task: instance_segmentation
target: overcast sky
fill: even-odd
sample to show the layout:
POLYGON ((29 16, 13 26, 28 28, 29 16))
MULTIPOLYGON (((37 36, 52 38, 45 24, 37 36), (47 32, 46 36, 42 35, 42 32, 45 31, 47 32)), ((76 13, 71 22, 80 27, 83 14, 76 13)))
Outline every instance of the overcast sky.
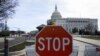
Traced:
POLYGON ((69 17, 76 17, 81 18, 79 17, 86 18, 93 18, 98 19, 98 25, 100 30, 100 25, 99 27, 100 23, 100 0, 19 0, 19 5, 15 8, 16 12, 13 16, 13 17, 8 20, 8 25, 10 28, 10 30, 18 30, 19 27, 21 31, 22 30, 23 30, 28 32, 32 30, 36 30, 36 27, 42 24, 46 24, 47 20, 51 18, 51 15, 54 10, 55 4, 57 4, 59 12, 61 13, 62 17, 66 18, 69 17))

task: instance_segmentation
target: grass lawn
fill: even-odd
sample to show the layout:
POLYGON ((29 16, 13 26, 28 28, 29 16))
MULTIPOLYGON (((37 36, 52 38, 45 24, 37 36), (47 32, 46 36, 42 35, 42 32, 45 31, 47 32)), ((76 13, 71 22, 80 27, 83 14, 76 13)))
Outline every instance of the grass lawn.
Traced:
MULTIPOLYGON (((35 44, 32 42, 25 42, 20 44, 9 48, 9 52, 12 52, 22 50, 26 47, 24 46, 29 46, 35 44)), ((4 51, 2 50, 0 52, 1 53, 4 51)))
POLYGON ((100 36, 98 36, 92 35, 94 36, 90 35, 92 36, 83 36, 83 38, 93 39, 96 40, 100 40, 100 36))

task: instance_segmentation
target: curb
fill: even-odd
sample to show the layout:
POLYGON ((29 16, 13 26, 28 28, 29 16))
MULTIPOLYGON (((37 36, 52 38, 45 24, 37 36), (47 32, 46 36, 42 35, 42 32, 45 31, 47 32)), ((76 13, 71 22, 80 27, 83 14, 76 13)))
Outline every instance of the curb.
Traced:
POLYGON ((85 43, 98 47, 100 47, 100 46, 99 46, 95 44, 90 43, 83 41, 75 39, 72 40, 74 40, 85 43))
MULTIPOLYGON (((24 54, 25 49, 23 49, 19 51, 9 52, 9 55, 13 55, 11 56, 17 55, 17 56, 25 54, 25 52, 24 54)), ((0 55, 4 55, 4 53, 0 53, 0 55)))

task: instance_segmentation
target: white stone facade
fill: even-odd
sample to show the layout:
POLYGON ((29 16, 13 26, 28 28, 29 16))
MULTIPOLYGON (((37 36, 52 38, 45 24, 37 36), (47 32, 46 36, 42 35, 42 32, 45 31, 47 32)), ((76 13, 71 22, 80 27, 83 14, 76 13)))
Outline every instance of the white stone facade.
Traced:
POLYGON ((78 29, 78 31, 82 29, 86 30, 85 29, 89 26, 87 25, 91 25, 89 27, 91 28, 88 30, 92 30, 90 31, 95 32, 95 30, 98 30, 98 20, 96 19, 82 18, 63 18, 61 19, 56 19, 55 21, 55 25, 58 25, 63 27, 66 31, 71 32, 72 32, 73 29, 76 28, 78 29))
POLYGON ((77 28, 78 32, 80 31, 78 30, 84 30, 92 32, 96 32, 94 31, 98 30, 98 20, 97 19, 89 18, 62 18, 60 13, 57 9, 57 6, 55 6, 55 10, 52 14, 51 19, 48 20, 47 23, 49 25, 53 23, 56 25, 61 26, 67 31, 71 33, 73 32, 71 31, 75 28, 77 28))

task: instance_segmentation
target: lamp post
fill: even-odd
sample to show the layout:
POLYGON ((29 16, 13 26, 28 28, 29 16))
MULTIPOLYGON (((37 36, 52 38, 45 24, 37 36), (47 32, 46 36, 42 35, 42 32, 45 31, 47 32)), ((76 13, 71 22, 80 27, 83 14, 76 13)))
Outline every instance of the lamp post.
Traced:
POLYGON ((8 46, 8 41, 6 37, 8 36, 6 36, 7 28, 7 18, 5 21, 5 27, 4 31, 5 31, 4 43, 4 56, 8 56, 9 49, 8 46))

